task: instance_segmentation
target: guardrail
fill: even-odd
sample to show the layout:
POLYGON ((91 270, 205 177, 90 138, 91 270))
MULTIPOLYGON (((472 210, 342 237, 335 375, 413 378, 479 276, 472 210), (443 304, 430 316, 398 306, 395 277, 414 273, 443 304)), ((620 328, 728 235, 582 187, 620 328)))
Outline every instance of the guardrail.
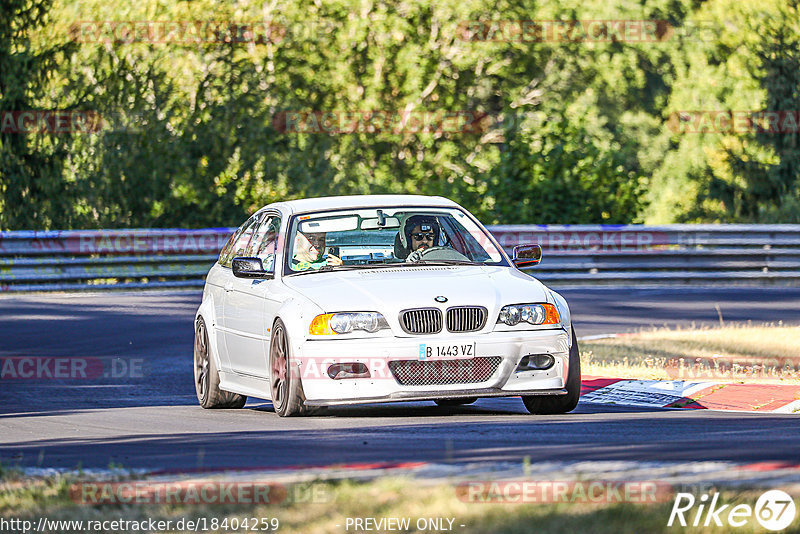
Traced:
MULTIPOLYGON (((800 225, 678 225, 656 226, 626 225, 524 225, 488 227, 507 251, 519 243, 539 243, 545 249, 542 264, 526 271, 544 281, 562 284, 610 284, 735 282, 800 284, 800 225)), ((197 230, 159 229, 80 231, 32 231, 0 232, 0 291, 51 291, 165 287, 202 287, 204 277, 233 230, 229 227, 197 230)))
POLYGON ((543 263, 526 271, 544 281, 562 284, 631 284, 654 283, 658 284, 725 283, 747 282, 765 284, 778 283, 800 285, 800 225, 678 225, 648 226, 634 225, 496 226, 489 228, 507 250, 519 243, 539 243, 544 247, 543 263))
POLYGON ((200 230, 156 229, 81 231, 32 231, 0 232, 0 291, 52 291, 163 287, 202 287, 204 277, 234 229, 230 228, 217 228, 200 230))

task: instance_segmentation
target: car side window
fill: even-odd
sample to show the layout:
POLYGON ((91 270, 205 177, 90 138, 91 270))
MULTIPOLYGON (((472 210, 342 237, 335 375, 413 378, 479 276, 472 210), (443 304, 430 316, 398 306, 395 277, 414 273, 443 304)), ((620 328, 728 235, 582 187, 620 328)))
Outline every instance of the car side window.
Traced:
POLYGON ((229 255, 234 243, 240 232, 243 228, 237 228, 231 235, 221 251, 217 262, 221 265, 225 265, 225 260, 229 255))
POLYGON ((244 254, 249 257, 257 257, 261 259, 265 271, 270 272, 274 272, 275 264, 275 257, 279 230, 281 221, 280 217, 273 215, 268 215, 260 224, 256 230, 244 254))
POLYGON ((262 217, 259 215, 254 215, 244 223, 231 238, 224 248, 219 260, 220 264, 225 267, 230 267, 234 257, 243 256, 252 236, 257 224, 262 217))

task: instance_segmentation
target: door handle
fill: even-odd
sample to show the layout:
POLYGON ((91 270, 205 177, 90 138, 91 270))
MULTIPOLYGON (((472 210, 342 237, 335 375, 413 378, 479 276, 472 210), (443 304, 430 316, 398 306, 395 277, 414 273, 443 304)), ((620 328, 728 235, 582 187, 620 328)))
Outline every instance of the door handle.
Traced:
POLYGON ((233 291, 233 282, 227 282, 224 287, 224 290, 227 292, 233 291))

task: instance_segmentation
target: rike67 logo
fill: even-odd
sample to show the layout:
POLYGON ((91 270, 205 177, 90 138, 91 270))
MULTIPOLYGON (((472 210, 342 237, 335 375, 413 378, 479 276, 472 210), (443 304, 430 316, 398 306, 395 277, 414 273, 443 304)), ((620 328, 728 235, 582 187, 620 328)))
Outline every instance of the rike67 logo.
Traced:
POLYGON ((796 514, 796 506, 792 497, 782 490, 768 490, 758 498, 754 507, 748 504, 740 504, 733 506, 729 504, 719 505, 719 493, 701 495, 699 499, 689 493, 677 493, 667 526, 679 525, 685 527, 690 525, 695 527, 702 526, 725 526, 741 527, 750 523, 753 517, 764 528, 770 531, 779 531, 785 529, 794 522, 796 514))

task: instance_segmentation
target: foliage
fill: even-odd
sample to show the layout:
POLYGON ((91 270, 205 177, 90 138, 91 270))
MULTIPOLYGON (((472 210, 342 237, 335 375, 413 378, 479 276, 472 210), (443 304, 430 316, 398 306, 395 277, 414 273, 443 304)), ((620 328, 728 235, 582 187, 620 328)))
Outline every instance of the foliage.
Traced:
MULTIPOLYGON (((26 136, 10 133, 0 133, 0 228, 18 228, 24 226, 43 228, 71 226, 70 214, 72 193, 69 182, 64 175, 69 146, 68 136, 52 136, 37 134, 26 136)), ((60 62, 69 54, 70 44, 38 48, 32 47, 29 36, 34 30, 47 24, 52 0, 4 0, 0 5, 0 77, 0 111, 22 111, 32 109, 71 109, 77 101, 75 97, 65 97, 48 91, 52 86, 51 76, 58 71, 60 62)))
POLYGON ((610 5, 604 2, 497 0, 489 4, 478 0, 368 0, 294 1, 280 6, 260 0, 233 3, 144 0, 120 5, 100 0, 13 0, 1 3, 0 16, 13 22, 0 30, 0 111, 34 109, 95 109, 105 121, 100 132, 65 135, 0 133, 0 228, 190 227, 236 225, 259 206, 281 199, 338 194, 415 193, 449 196, 489 223, 615 223, 699 220, 795 220, 798 216, 796 136, 676 134, 668 128, 670 114, 686 109, 798 109, 791 50, 799 34, 795 23, 781 23, 779 2, 658 0, 610 5), (643 20, 667 20, 675 34, 659 33, 660 41, 598 42, 464 38, 465 21, 520 20, 643 20), (279 121, 285 111, 374 111, 470 112, 487 119, 469 131, 309 133, 286 132, 279 121), (263 42, 119 42, 69 27, 77 21, 213 21, 264 22, 279 30, 263 42), (685 30, 700 21, 712 23, 716 33, 707 40, 685 30), (768 32, 741 31, 758 20, 775 21, 768 32), (788 83, 794 90, 770 89, 788 83))
POLYGON ((797 122, 797 113, 800 108, 800 10, 796 1, 790 5, 782 7, 777 17, 757 17, 758 25, 752 25, 753 31, 759 31, 763 37, 754 50, 756 60, 753 75, 760 83, 766 95, 765 110, 777 114, 772 122, 765 116, 754 133, 745 138, 741 144, 728 149, 728 160, 736 180, 731 183, 720 180, 712 182, 711 194, 723 201, 729 215, 736 219, 776 222, 800 222, 800 126, 797 122), (765 148, 769 155, 766 161, 757 154, 765 148))
MULTIPOLYGON (((797 195, 798 171, 797 132, 771 133, 741 124, 727 128, 713 127, 700 132, 669 131, 669 121, 665 121, 664 137, 670 139, 665 163, 654 176, 651 198, 665 198, 655 219, 659 222, 796 222, 799 216, 797 195)), ((796 8, 777 1, 767 3, 748 0, 719 0, 705 3, 693 16, 692 20, 705 20, 714 30, 713 37, 685 48, 675 62, 677 74, 665 115, 678 113, 682 110, 753 114, 757 121, 759 112, 798 111, 797 45, 800 34, 796 8)))

